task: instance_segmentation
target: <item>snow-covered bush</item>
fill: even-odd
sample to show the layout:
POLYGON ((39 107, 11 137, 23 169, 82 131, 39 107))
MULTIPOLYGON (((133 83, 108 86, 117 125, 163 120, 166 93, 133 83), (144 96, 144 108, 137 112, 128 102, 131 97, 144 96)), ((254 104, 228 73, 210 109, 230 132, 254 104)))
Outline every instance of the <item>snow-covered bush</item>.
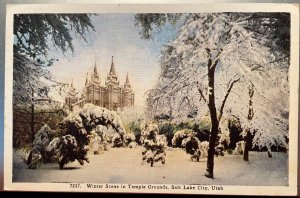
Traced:
POLYGON ((129 145, 131 142, 135 142, 136 138, 134 134, 132 133, 126 133, 124 136, 124 142, 125 146, 129 145))
POLYGON ((112 147, 123 147, 124 146, 123 141, 123 135, 121 135, 117 133, 115 133, 112 138, 112 147))
MULTIPOLYGON (((202 158, 206 158, 208 157, 208 153, 209 143, 208 141, 199 142, 201 141, 195 136, 195 133, 191 133, 188 137, 182 140, 182 147, 185 149, 186 153, 191 155, 191 159, 193 160, 194 159, 198 161, 202 158)), ((215 151, 214 155, 218 157, 219 155, 224 156, 224 146, 221 144, 220 144, 215 147, 215 151)))
POLYGON ((102 141, 106 139, 107 137, 103 130, 103 129, 111 127, 115 132, 115 136, 113 139, 114 145, 123 145, 124 143, 123 137, 126 132, 122 124, 120 117, 114 112, 101 107, 95 106, 91 104, 86 104, 81 108, 69 114, 59 125, 60 129, 64 135, 61 137, 56 138, 51 141, 51 135, 53 132, 49 127, 45 125, 41 129, 36 135, 33 148, 28 158, 27 163, 30 168, 36 168, 43 160, 51 158, 54 156, 58 159, 60 169, 63 169, 64 165, 68 163, 77 160, 83 166, 84 161, 89 162, 87 154, 91 136, 93 133, 97 138, 94 143, 99 145, 103 147, 103 149, 108 149, 106 141, 101 145, 102 141), (104 127, 96 127, 100 125, 104 127))
POLYGON ((192 133, 193 133, 193 130, 189 129, 182 129, 184 130, 180 130, 175 133, 172 139, 172 146, 174 147, 178 147, 182 145, 182 140, 186 138, 192 133))
POLYGON ((64 165, 68 163, 73 162, 76 160, 82 165, 84 164, 84 160, 88 162, 87 156, 86 154, 88 150, 87 146, 79 147, 75 137, 71 135, 66 135, 61 137, 61 144, 59 148, 60 155, 59 162, 58 161, 60 169, 63 169, 64 165))
MULTIPOLYGON (((233 151, 236 146, 236 143, 243 140, 243 138, 241 134, 243 130, 241 127, 241 125, 240 121, 236 118, 229 118, 228 120, 229 138, 230 141, 228 146, 226 150, 231 149, 233 153, 233 151)), ((231 152, 230 150, 229 152, 231 152)))
POLYGON ((73 154, 79 158, 75 158, 83 165, 83 160, 87 161, 87 153, 88 149, 87 146, 89 145, 90 139, 91 131, 95 129, 97 125, 108 126, 112 127, 112 128, 120 138, 119 140, 115 137, 113 141, 113 145, 118 145, 123 144, 123 136, 126 132, 123 126, 120 118, 116 112, 107 110, 106 108, 95 106, 92 104, 85 104, 82 108, 75 111, 70 114, 65 118, 61 124, 61 128, 68 134, 74 136, 77 142, 78 148, 76 151, 80 155, 73 154))
POLYGON ((135 142, 131 142, 130 144, 129 142, 128 148, 136 148, 137 147, 137 143, 135 142))
POLYGON ((224 145, 222 144, 218 144, 215 148, 215 149, 214 153, 217 158, 220 154, 220 156, 224 156, 224 145))
POLYGON ((32 169, 36 169, 41 163, 46 162, 48 158, 46 150, 48 145, 51 140, 52 137, 54 133, 53 129, 52 131, 49 126, 45 124, 36 134, 35 137, 33 144, 33 148, 32 148, 28 157, 27 162, 28 168, 32 169))
POLYGON ((172 145, 172 141, 173 135, 176 125, 172 123, 162 123, 159 127, 160 134, 161 134, 165 135, 167 139, 168 145, 172 145))
POLYGON ((200 143, 200 146, 201 158, 207 158, 208 156, 208 152, 209 142, 208 141, 204 141, 200 143))
POLYGON ((62 137, 57 137, 53 139, 48 145, 46 149, 47 153, 47 154, 52 160, 53 161, 57 161, 55 162, 59 161, 60 153, 60 148, 62 141, 62 137))
POLYGON ((133 133, 136 137, 138 144, 141 136, 141 131, 140 127, 142 123, 145 119, 145 109, 141 106, 134 106, 130 107, 126 107, 122 109, 118 109, 117 113, 118 113, 127 132, 132 133, 133 133))
POLYGON ((165 136, 163 135, 159 135, 159 130, 157 125, 152 122, 148 122, 150 123, 143 123, 141 126, 142 131, 141 132, 142 136, 141 136, 144 148, 142 152, 143 157, 142 158, 142 164, 146 163, 146 162, 151 164, 152 167, 156 161, 157 162, 161 161, 163 165, 164 163, 165 165, 165 154, 166 156, 165 150, 167 146, 167 141, 165 136))
POLYGON ((167 146, 167 139, 165 135, 161 134, 157 136, 157 145, 160 146, 164 147, 165 149, 167 146))
POLYGON ((181 148, 184 148, 185 149, 187 142, 190 141, 190 138, 186 137, 188 138, 184 138, 181 143, 181 148))
POLYGON ((220 130, 218 136, 218 140, 219 144, 221 144, 225 146, 227 148, 229 146, 230 142, 230 133, 229 129, 228 125, 229 126, 228 122, 229 122, 227 118, 224 118, 220 121, 219 126, 220 130))
POLYGON ((127 132, 132 133, 133 133, 136 139, 137 143, 141 144, 140 143, 141 133, 141 128, 140 128, 142 121, 143 120, 136 120, 138 121, 134 121, 129 123, 125 123, 124 126, 127 132))
POLYGON ((101 139, 99 144, 99 148, 101 152, 103 151, 107 151, 109 150, 109 146, 111 142, 112 138, 112 133, 116 133, 115 132, 111 132, 110 128, 102 125, 97 125, 95 129, 95 134, 97 134, 100 138, 101 139))
POLYGON ((159 129, 157 125, 152 122, 146 123, 147 122, 143 122, 141 125, 141 134, 140 141, 143 145, 146 138, 147 139, 154 139, 155 136, 159 134, 159 129))
POLYGON ((91 143, 90 147, 92 151, 95 155, 102 153, 104 149, 102 145, 102 142, 103 140, 97 133, 93 132, 90 138, 91 138, 91 143))
POLYGON ((200 159, 201 154, 200 147, 200 142, 198 138, 196 136, 195 138, 195 133, 190 133, 187 138, 184 139, 185 149, 186 153, 191 155, 191 160, 196 159, 198 162, 200 159))
POLYGON ((242 155, 244 153, 245 145, 245 141, 240 141, 236 143, 236 146, 233 153, 236 155, 242 155))

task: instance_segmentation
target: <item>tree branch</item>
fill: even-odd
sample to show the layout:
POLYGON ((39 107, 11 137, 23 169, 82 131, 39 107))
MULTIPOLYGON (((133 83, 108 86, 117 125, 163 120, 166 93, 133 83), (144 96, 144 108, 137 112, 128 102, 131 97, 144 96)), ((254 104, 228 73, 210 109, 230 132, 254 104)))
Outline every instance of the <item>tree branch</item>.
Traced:
MULTIPOLYGON (((28 51, 30 51, 29 47, 26 46, 23 42, 21 38, 22 36, 21 37, 17 34, 20 32, 16 32, 15 34, 19 42, 22 46, 24 48, 28 51)), ((21 33, 21 35, 22 35, 22 34, 21 33)))
POLYGON ((220 112, 218 118, 219 122, 223 114, 223 112, 225 105, 227 99, 229 95, 234 84, 240 80, 240 78, 237 79, 231 82, 228 88, 224 98, 222 102, 221 109, 220 107, 220 112))
POLYGON ((224 49, 220 49, 220 50, 216 56, 215 60, 214 61, 211 65, 210 69, 212 69, 216 68, 219 58, 223 50, 224 49))
POLYGON ((207 48, 205 48, 208 58, 208 62, 207 65, 209 69, 210 67, 211 69, 212 65, 211 52, 210 54, 211 50, 207 48))
POLYGON ((251 71, 258 70, 264 66, 258 64, 254 64, 250 66, 255 66, 255 67, 252 68, 251 71), (256 65, 256 66, 255 65, 256 65))
POLYGON ((270 62, 270 63, 274 63, 286 58, 288 58, 288 56, 283 56, 283 57, 275 59, 275 60, 270 62))
POLYGON ((257 15, 252 14, 243 18, 240 18, 235 21, 237 23, 244 21, 248 21, 248 20, 253 18, 257 15))
POLYGON ((253 84, 254 89, 255 89, 259 96, 265 99, 275 105, 276 105, 273 101, 266 97, 262 94, 261 93, 257 88, 254 83, 250 80, 250 83, 253 84))
POLYGON ((198 91, 200 94, 201 98, 203 98, 203 99, 207 105, 207 101, 201 89, 199 88, 198 87, 198 91))

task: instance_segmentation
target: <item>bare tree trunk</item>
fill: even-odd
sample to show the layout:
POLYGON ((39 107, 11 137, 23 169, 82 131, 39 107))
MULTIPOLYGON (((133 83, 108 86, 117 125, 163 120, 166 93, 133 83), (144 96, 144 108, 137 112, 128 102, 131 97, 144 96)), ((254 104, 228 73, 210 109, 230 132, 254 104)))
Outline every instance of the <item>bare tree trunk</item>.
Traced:
POLYGON ((213 178, 214 162, 215 145, 217 137, 219 125, 219 121, 218 121, 215 103, 214 84, 214 79, 215 67, 217 64, 217 60, 212 66, 212 62, 211 57, 209 57, 208 66, 208 85, 209 89, 208 106, 210 112, 211 124, 211 129, 209 141, 208 157, 207 162, 207 167, 206 171, 205 176, 209 178, 213 178))
MULTIPOLYGON (((248 88, 249 98, 249 103, 248 116, 247 118, 250 123, 254 115, 253 107, 253 103, 254 87, 252 83, 251 83, 248 88)), ((247 129, 246 134, 247 132, 245 139, 245 146, 243 156, 243 160, 245 161, 249 161, 249 151, 251 143, 251 138, 250 129, 247 129)))
POLYGON ((251 131, 247 130, 245 140, 245 146, 243 156, 243 160, 245 161, 249 161, 249 150, 251 143, 250 132, 251 131))
POLYGON ((272 158, 272 154, 271 151, 268 150, 268 157, 271 158, 272 158))
POLYGON ((34 104, 33 100, 34 94, 33 90, 32 92, 32 97, 31 112, 30 111, 31 120, 30 124, 31 130, 31 138, 33 144, 35 137, 34 124, 35 126, 35 119, 34 104))
POLYGON ((272 158, 271 146, 267 146, 268 157, 271 158, 272 158))

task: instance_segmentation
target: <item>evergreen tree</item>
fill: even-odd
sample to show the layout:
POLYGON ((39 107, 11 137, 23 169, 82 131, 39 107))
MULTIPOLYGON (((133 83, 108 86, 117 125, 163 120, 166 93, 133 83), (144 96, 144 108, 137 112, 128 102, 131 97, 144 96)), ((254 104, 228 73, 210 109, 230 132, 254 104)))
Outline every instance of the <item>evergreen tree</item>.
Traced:
POLYGON ((61 92, 64 87, 64 84, 53 80, 50 71, 46 69, 51 66, 56 61, 55 57, 49 57, 50 50, 55 49, 55 50, 59 49, 63 53, 69 51, 73 52, 74 48, 72 42, 74 34, 86 40, 85 36, 90 30, 94 30, 94 26, 92 25, 90 15, 84 14, 14 14, 14 33, 13 56, 13 99, 14 111, 23 112, 29 119, 27 120, 30 124, 32 140, 33 138, 34 140, 36 119, 37 109, 36 105, 39 105, 39 109, 41 110, 42 104, 51 103, 52 99, 48 97, 48 93, 51 87, 55 87, 61 92), (51 83, 44 83, 47 81, 51 83))

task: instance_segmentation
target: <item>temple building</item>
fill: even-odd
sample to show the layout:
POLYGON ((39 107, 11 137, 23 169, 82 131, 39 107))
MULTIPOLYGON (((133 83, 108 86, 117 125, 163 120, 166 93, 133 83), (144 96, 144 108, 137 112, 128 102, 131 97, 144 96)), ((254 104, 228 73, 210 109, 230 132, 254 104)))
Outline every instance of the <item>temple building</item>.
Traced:
POLYGON ((128 73, 127 73, 125 82, 123 86, 119 83, 118 77, 115 70, 115 66, 113 60, 112 56, 111 66, 104 85, 102 85, 99 73, 98 74, 96 63, 95 63, 93 72, 91 73, 90 78, 87 73, 84 89, 80 97, 77 96, 78 94, 73 86, 73 82, 71 82, 69 90, 65 99, 66 105, 69 110, 72 111, 83 106, 83 105, 87 103, 91 103, 97 106, 105 107, 107 109, 116 111, 117 109, 121 108, 134 106, 134 97, 135 95, 130 83, 128 73))

